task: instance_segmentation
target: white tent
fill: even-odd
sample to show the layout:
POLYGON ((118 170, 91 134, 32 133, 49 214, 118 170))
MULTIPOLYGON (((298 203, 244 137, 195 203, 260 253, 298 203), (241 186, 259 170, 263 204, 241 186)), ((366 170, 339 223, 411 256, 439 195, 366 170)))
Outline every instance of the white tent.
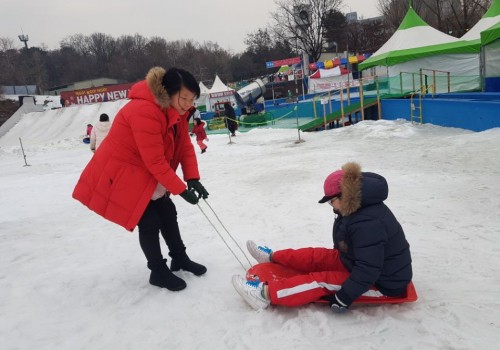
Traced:
POLYGON ((214 82, 209 92, 208 99, 206 103, 206 107, 207 111, 211 111, 215 112, 217 108, 216 104, 220 104, 224 102, 230 102, 235 109, 237 105, 235 90, 229 87, 222 82, 220 78, 216 75, 214 82))
POLYGON ((222 82, 220 78, 216 75, 213 85, 209 91, 210 94, 227 91, 234 91, 234 89, 230 88, 222 82))
POLYGON ((200 81, 199 85, 200 89, 200 95, 207 95, 210 91, 211 90, 207 88, 203 83, 203 82, 200 81))
POLYGON ((208 100, 208 96, 210 91, 202 82, 199 83, 200 91, 200 95, 198 99, 194 102, 195 107, 202 111, 202 112, 206 110, 206 104, 208 100))
POLYGON ((388 92, 397 93, 419 90, 421 84, 428 86, 433 85, 437 91, 454 91, 477 89, 480 85, 479 72, 479 43, 466 42, 443 33, 431 27, 410 7, 399 28, 389 40, 376 52, 359 66, 361 70, 373 68, 373 74, 379 76, 388 76, 388 92), (449 72, 451 79, 449 80, 446 72, 449 72), (422 76, 418 73, 423 69, 422 76), (451 86, 447 85, 451 80, 451 86))

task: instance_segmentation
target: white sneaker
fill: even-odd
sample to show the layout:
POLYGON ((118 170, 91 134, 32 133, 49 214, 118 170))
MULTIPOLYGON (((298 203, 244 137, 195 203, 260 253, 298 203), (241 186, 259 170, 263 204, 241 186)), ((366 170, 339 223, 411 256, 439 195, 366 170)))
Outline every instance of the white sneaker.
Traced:
POLYGON ((233 275, 232 279, 232 283, 234 287, 238 293, 253 309, 257 310, 264 309, 268 307, 271 302, 262 296, 263 288, 264 283, 257 281, 248 281, 240 275, 233 275))
POLYGON ((254 241, 250 240, 248 240, 246 244, 249 252, 259 263, 266 263, 271 261, 271 258, 272 250, 266 246, 258 246, 254 241))

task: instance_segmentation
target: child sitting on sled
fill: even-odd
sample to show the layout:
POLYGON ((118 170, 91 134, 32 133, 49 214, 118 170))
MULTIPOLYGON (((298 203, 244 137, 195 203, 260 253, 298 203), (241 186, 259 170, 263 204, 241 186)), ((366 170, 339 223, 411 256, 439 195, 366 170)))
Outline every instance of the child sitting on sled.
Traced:
POLYGON ((333 312, 343 312, 361 295, 395 297, 404 294, 412 278, 412 271, 410 249, 401 226, 391 211, 383 202, 388 197, 388 186, 385 178, 375 173, 361 172, 361 168, 357 163, 351 162, 329 175, 324 182, 324 196, 318 203, 329 203, 333 208, 333 212, 337 215, 333 225, 333 236, 334 248, 315 248, 289 249, 273 251, 266 247, 257 246, 254 242, 248 240, 247 245, 250 254, 260 263, 270 262, 292 268, 300 273, 292 277, 269 281, 250 280, 235 274, 232 279, 233 286, 246 302, 255 309, 264 309, 271 304, 291 307, 298 306, 321 300, 327 300, 333 312))

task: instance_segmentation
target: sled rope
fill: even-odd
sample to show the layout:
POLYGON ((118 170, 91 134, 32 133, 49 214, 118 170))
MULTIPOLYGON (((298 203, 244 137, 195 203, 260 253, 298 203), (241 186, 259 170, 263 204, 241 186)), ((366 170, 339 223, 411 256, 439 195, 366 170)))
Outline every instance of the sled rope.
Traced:
POLYGON ((206 199, 204 199, 204 201, 210 209, 214 215, 217 219, 220 224, 221 225, 232 240, 239 249, 247 261, 251 268, 252 265, 249 259, 242 248, 241 247, 233 237, 222 222, 216 213, 210 205, 206 199))
MULTIPOLYGON (((246 273, 247 269, 242 262, 231 248, 227 242, 205 212, 199 204, 197 204, 198 207, 207 220, 211 225, 222 240, 226 246, 236 259, 245 271, 246 273)), ((223 228, 242 253, 243 255, 246 259, 250 267, 252 266, 249 259, 248 258, 242 249, 233 237, 229 232, 221 221, 218 216, 208 202, 204 199, 204 201, 217 219, 220 224, 223 228)))

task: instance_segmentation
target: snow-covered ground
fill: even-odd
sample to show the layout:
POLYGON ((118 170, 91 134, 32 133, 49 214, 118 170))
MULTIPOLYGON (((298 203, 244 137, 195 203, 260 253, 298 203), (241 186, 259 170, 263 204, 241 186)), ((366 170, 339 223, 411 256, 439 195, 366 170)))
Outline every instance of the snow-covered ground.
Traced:
MULTIPOLYGON (((255 312, 235 292, 230 282, 231 275, 245 272, 198 208, 175 197, 181 229, 190 257, 208 266, 208 273, 200 278, 180 271, 189 286, 181 292, 171 292, 148 285, 149 271, 138 243, 137 232, 130 233, 96 215, 71 198, 73 188, 82 170, 93 154, 81 140, 86 124, 95 122, 103 111, 113 117, 124 102, 109 102, 101 105, 78 106, 25 115, 10 132, 0 139, 0 342, 3 349, 343 349, 498 349, 500 335, 500 128, 477 133, 464 130, 396 121, 361 122, 354 126, 323 132, 300 134, 307 142, 295 144, 297 129, 260 129, 240 134, 229 145, 227 135, 211 135, 207 153, 198 156, 202 182, 210 193, 208 201, 237 242, 243 247, 248 238, 276 249, 309 246, 332 246, 331 229, 334 218, 330 207, 316 203, 321 198, 324 178, 347 161, 358 161, 366 171, 378 172, 387 178, 390 188, 388 204, 401 222, 411 245, 415 284, 420 300, 409 304, 373 306, 354 306, 344 315, 332 314, 326 306, 314 305, 291 309, 274 307, 255 312), (23 141, 29 166, 25 166, 18 139, 23 141)), ((235 252, 240 253, 205 204, 200 205, 235 252)))

